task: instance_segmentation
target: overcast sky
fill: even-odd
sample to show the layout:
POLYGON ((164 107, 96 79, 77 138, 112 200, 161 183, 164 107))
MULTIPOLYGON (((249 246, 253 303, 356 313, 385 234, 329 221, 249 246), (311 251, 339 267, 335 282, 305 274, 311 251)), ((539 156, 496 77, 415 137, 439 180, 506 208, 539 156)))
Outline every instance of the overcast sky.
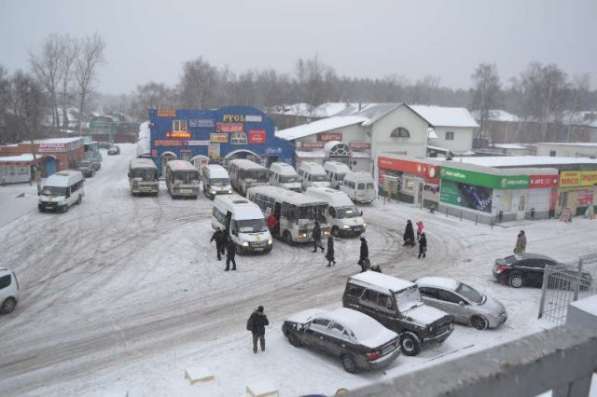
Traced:
POLYGON ((401 1, 395 0, 210 0, 181 1, 177 0, 98 0, 94 1, 74 0, 0 0, 0 62, 11 71, 28 68, 28 53, 39 49, 44 37, 53 32, 82 36, 98 32, 106 42, 106 63, 101 70, 99 91, 112 94, 128 93, 138 85, 150 81, 174 84, 180 76, 182 62, 201 56, 214 65, 227 65, 235 73, 250 68, 274 68, 281 72, 292 73, 297 58, 318 55, 322 61, 334 67, 340 75, 382 77, 391 74, 402 75, 413 81, 430 74, 440 77, 442 85, 465 88, 470 87, 470 75, 479 62, 496 63, 503 82, 523 70, 529 62, 555 63, 571 75, 591 73, 593 87, 597 86, 597 0, 496 0, 492 1, 474 0, 401 1))

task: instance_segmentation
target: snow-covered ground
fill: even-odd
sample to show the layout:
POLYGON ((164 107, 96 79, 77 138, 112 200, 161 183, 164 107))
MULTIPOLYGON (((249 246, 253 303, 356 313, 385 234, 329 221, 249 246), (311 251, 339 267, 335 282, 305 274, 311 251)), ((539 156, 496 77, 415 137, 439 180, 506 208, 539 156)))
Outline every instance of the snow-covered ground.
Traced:
POLYGON ((265 377, 278 386, 282 397, 318 392, 330 394, 340 387, 351 388, 428 365, 537 331, 552 325, 536 320, 540 290, 527 288, 513 289, 494 283, 490 272, 494 258, 511 253, 519 229, 526 230, 529 251, 544 253, 566 261, 596 250, 597 222, 581 219, 566 224, 554 220, 514 223, 492 228, 394 203, 363 208, 368 226, 367 235, 372 261, 381 265, 384 272, 410 280, 427 274, 459 278, 505 303, 510 319, 498 330, 478 331, 458 325, 452 336, 441 346, 426 350, 418 357, 401 356, 387 371, 348 375, 339 362, 309 350, 292 348, 279 330, 284 317, 310 307, 339 307, 347 276, 358 272, 359 239, 343 239, 336 242, 337 267, 327 268, 322 253, 312 253, 309 247, 291 247, 277 241, 271 254, 264 256, 237 256, 238 272, 224 272, 224 263, 216 260, 215 246, 209 244, 211 202, 202 196, 197 200, 172 200, 163 187, 159 197, 131 197, 128 190, 127 161, 135 155, 135 145, 121 145, 121 156, 105 156, 102 170, 86 182, 84 202, 64 214, 41 214, 36 211, 34 189, 27 185, 0 187, 0 265, 15 269, 22 286, 22 297, 14 314, 0 317, 0 396, 45 395, 148 395, 241 396, 248 383, 265 377), (253 355, 250 344, 250 334, 244 330, 247 317, 256 306, 263 304, 272 324, 266 334, 267 352, 253 355), (427 260, 417 260, 414 250, 401 247, 401 237, 406 219, 424 221, 430 245, 427 260), (215 382, 191 385, 184 378, 184 369, 190 366, 207 366, 215 373, 215 382))

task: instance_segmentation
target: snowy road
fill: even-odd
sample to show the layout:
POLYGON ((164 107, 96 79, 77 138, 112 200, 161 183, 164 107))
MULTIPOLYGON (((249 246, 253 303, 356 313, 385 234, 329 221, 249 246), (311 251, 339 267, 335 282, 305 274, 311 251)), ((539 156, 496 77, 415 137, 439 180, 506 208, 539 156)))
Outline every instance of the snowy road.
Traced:
MULTIPOLYGON (((86 182, 84 202, 64 214, 42 214, 22 209, 22 202, 15 213, 1 215, 6 224, 0 227, 0 267, 6 266, 16 271, 22 286, 20 305, 13 314, 0 317, 0 396, 39 395, 89 394, 97 390, 96 378, 112 385, 121 373, 138 374, 144 366, 157 368, 174 355, 188 355, 191 350, 200 356, 211 357, 218 349, 232 354, 228 361, 254 360, 254 356, 237 352, 248 346, 239 342, 247 315, 261 303, 276 326, 269 330, 279 355, 285 352, 309 367, 309 360, 323 360, 331 375, 313 381, 322 389, 334 390, 336 384, 363 384, 376 376, 348 377, 338 364, 303 351, 297 354, 280 338, 279 322, 290 313, 315 306, 338 305, 347 276, 357 271, 358 239, 336 240, 336 268, 326 268, 323 256, 305 247, 291 247, 278 242, 268 256, 237 256, 238 272, 223 272, 224 264, 215 259, 215 247, 209 244, 211 202, 201 196, 198 200, 171 200, 163 188, 159 197, 130 197, 126 175, 129 160, 134 154, 134 145, 123 145, 121 156, 105 156, 102 170, 86 182)), ((491 278, 491 265, 496 256, 510 253, 519 228, 524 228, 529 236, 529 251, 546 253, 563 260, 596 250, 597 224, 582 219, 568 225, 553 220, 492 229, 393 203, 364 209, 372 261, 380 264, 385 272, 409 279, 431 274, 446 275, 467 281, 506 303, 510 317, 504 328, 484 334, 460 326, 446 345, 417 358, 400 357, 395 367, 405 371, 404 362, 415 364, 463 347, 496 343, 542 327, 535 320, 539 291, 531 289, 514 290, 495 284, 491 278), (403 249, 399 243, 406 218, 424 220, 429 241, 429 258, 418 261, 413 250, 403 249)), ((291 377, 295 363, 280 370, 287 376, 287 396, 307 390, 291 377)), ((241 395, 236 390, 243 378, 204 395, 241 395)), ((168 382, 161 380, 162 390, 148 389, 142 394, 169 395, 168 382)), ((212 366, 226 366, 223 356, 209 360, 212 366)), ((0 199, 7 192, 0 187, 0 199)), ((0 211, 10 211, 10 205, 0 211)))

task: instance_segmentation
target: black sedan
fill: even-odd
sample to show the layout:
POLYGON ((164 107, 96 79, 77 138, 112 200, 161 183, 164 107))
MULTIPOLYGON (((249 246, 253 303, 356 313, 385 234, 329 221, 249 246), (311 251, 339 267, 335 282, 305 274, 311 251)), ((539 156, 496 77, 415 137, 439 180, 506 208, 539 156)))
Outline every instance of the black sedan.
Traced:
POLYGON ((283 323, 282 331, 292 345, 296 347, 307 347, 339 358, 347 372, 354 373, 360 370, 370 370, 388 367, 400 354, 398 334, 386 328, 376 320, 360 312, 345 307, 329 312, 318 310, 309 310, 298 313, 292 316, 283 323))
MULTIPOLYGON (((504 258, 496 259, 493 269, 494 278, 501 283, 515 288, 519 288, 525 286, 541 288, 543 283, 544 271, 546 266, 553 266, 554 271, 556 271, 560 274, 563 281, 557 285, 552 286, 556 288, 569 289, 573 288, 573 284, 576 279, 580 280, 580 289, 586 289, 592 284, 592 278, 590 274, 585 272, 579 273, 578 271, 571 269, 551 258, 546 256, 537 254, 526 253, 521 255, 511 255, 504 258)), ((550 282, 550 288, 552 287, 550 282)))

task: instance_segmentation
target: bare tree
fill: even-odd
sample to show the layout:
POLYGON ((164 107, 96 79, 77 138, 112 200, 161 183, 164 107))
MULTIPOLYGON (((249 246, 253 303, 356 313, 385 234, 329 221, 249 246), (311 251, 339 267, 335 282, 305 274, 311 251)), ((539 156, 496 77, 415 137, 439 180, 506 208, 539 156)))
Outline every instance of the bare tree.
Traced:
POLYGON ((11 141, 10 138, 8 124, 8 118, 10 114, 9 108, 10 104, 10 81, 8 77, 8 73, 6 69, 0 64, 0 144, 6 143, 11 141))
POLYGON ((58 106, 58 89, 61 78, 62 67, 61 68, 64 51, 63 38, 57 34, 50 34, 43 43, 41 53, 37 55, 30 53, 30 61, 33 72, 41 84, 45 89, 48 95, 52 119, 52 125, 57 128, 59 127, 58 106))
POLYGON ((76 61, 79 56, 79 42, 67 35, 62 37, 62 56, 60 65, 61 69, 62 87, 61 100, 63 120, 62 128, 67 129, 69 124, 68 115, 68 109, 70 102, 70 85, 72 84, 73 80, 72 72, 76 61))
POLYGON ((99 34, 95 34, 84 38, 81 42, 74 68, 79 100, 79 112, 81 119, 85 114, 85 107, 90 96, 93 90, 93 83, 97 76, 97 66, 104 61, 104 57, 105 43, 99 34))
POLYGON ((217 105, 215 95, 218 83, 218 70, 201 57, 192 61, 186 62, 183 67, 183 75, 180 82, 179 87, 181 101, 184 106, 202 108, 217 105))
POLYGON ((134 98, 131 104, 132 111, 131 112, 133 116, 139 120, 146 120, 148 115, 147 109, 151 108, 166 107, 174 107, 176 103, 176 96, 175 91, 160 83, 151 82, 137 87, 135 93, 131 95, 134 98))
POLYGON ((472 103, 471 108, 479 111, 480 131, 479 136, 483 137, 486 132, 486 123, 490 116, 490 111, 498 106, 500 93, 501 89, 501 85, 496 65, 494 64, 482 64, 478 65, 475 71, 471 77, 474 85, 472 103))

